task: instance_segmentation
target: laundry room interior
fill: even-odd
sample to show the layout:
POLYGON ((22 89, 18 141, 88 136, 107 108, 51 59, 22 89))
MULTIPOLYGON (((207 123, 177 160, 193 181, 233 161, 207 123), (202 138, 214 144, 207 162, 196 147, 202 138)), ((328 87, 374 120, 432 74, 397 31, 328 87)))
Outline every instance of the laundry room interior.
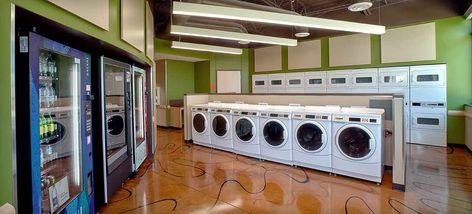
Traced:
POLYGON ((472 21, 472 0, 322 0, 92 0, 81 1, 59 0, 9 0, 0 2, 0 70, 4 77, 0 81, 1 112, 0 147, 0 213, 468 213, 472 212, 472 21))

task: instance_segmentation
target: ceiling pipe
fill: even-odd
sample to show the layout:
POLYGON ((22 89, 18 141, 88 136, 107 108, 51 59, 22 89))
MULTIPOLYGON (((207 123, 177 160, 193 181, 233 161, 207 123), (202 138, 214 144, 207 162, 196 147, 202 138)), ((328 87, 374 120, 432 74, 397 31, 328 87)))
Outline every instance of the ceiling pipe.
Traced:
MULTIPOLYGON (((301 16, 301 14, 294 11, 284 9, 275 7, 257 4, 243 1, 227 0, 190 0, 186 2, 205 4, 217 6, 234 7, 257 10, 273 12, 288 14, 301 16)), ((309 35, 309 29, 305 27, 295 27, 295 33, 308 33, 309 35)))

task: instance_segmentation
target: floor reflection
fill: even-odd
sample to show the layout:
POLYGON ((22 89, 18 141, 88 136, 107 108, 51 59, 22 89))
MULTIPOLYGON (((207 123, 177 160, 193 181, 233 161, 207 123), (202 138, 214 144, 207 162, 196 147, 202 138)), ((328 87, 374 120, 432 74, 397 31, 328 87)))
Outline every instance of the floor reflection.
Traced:
POLYGON ((183 133, 179 130, 159 129, 157 136, 157 150, 154 160, 147 160, 141 168, 136 178, 128 180, 112 198, 110 203, 101 209, 99 213, 276 213, 451 213, 472 213, 472 157, 465 149, 454 147, 442 148, 417 145, 408 145, 407 189, 405 193, 391 190, 391 173, 386 171, 382 185, 369 182, 298 167, 292 167, 189 144, 183 143, 183 133))

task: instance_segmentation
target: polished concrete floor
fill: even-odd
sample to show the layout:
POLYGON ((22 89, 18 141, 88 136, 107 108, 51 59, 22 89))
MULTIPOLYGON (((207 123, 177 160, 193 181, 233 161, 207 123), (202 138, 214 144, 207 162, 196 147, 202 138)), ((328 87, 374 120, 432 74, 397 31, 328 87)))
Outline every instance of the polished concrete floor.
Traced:
POLYGON ((386 171, 382 185, 369 182, 298 167, 292 167, 254 159, 190 144, 183 143, 183 131, 177 130, 159 129, 157 135, 157 149, 154 160, 147 160, 141 168, 137 177, 127 181, 113 197, 108 205, 100 210, 100 213, 267 213, 472 213, 472 156, 463 148, 442 148, 414 145, 408 146, 408 163, 406 192, 393 191, 391 187, 391 173, 386 171))

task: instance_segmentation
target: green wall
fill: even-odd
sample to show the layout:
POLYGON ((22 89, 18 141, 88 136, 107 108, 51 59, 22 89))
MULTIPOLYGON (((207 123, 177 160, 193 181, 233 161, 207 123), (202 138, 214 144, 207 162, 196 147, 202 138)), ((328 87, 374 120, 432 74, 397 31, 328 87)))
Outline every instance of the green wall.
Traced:
POLYGON ((195 72, 194 63, 190 62, 179 61, 173 60, 167 60, 167 90, 166 88, 167 96, 167 104, 171 100, 179 99, 183 99, 184 94, 189 93, 195 93, 195 72))
POLYGON ((242 92, 245 93, 249 92, 249 83, 248 85, 249 77, 249 49, 243 49, 243 55, 233 55, 205 52, 181 50, 171 48, 171 41, 155 39, 155 50, 160 53, 165 54, 198 58, 202 59, 202 62, 197 62, 195 69, 195 92, 205 93, 212 92, 216 92, 216 74, 217 70, 241 70, 242 84, 242 92))
MULTIPOLYGON (((321 38, 321 68, 308 69, 288 70, 288 51, 287 47, 282 47, 282 70, 267 72, 258 72, 258 74, 271 73, 303 72, 308 71, 324 71, 344 69, 369 68, 399 66, 447 63, 447 80, 448 110, 463 110, 463 105, 472 102, 472 39, 471 35, 472 29, 471 21, 458 16, 439 20, 435 20, 436 26, 436 36, 437 60, 396 63, 381 64, 380 36, 376 35, 371 36, 371 41, 372 63, 368 65, 329 67, 329 43, 328 38, 321 38)), ((464 144, 464 117, 456 117, 448 116, 448 143, 459 144, 464 144)), ((251 50, 250 65, 250 80, 254 72, 254 61, 253 50, 251 50)), ((249 80, 247 84, 252 83, 249 80)))
POLYGON ((109 31, 105 31, 86 21, 44 0, 0 0, 0 77, 0 97, 2 98, 0 108, 0 128, 0 158, 0 205, 5 202, 13 202, 12 183, 12 146, 11 121, 11 93, 10 70, 10 19, 11 15, 10 11, 11 3, 45 17, 75 29, 109 43, 140 58, 149 64, 153 63, 144 54, 120 39, 120 0, 110 0, 110 12, 109 16, 110 20, 110 27, 109 31))

